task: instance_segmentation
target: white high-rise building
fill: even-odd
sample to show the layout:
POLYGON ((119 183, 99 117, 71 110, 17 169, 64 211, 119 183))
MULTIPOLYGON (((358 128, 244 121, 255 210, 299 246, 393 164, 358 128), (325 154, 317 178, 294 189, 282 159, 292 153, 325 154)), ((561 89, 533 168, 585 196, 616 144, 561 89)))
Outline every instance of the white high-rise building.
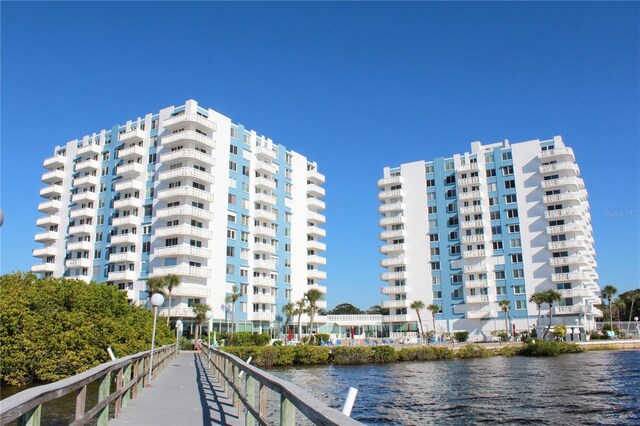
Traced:
MULTIPOLYGON (((553 323, 588 329, 594 328, 594 318, 602 314, 594 305, 600 304, 593 238, 587 193, 571 148, 565 146, 560 136, 546 141, 535 140, 510 145, 508 141, 487 145, 471 143, 471 152, 428 161, 420 161, 384 169, 384 176, 378 183, 380 200, 382 253, 386 256, 380 264, 388 270, 380 276, 387 284, 381 292, 389 298, 382 304, 391 311, 384 319, 392 334, 418 330, 417 316, 410 303, 419 299, 426 306, 438 305, 441 312, 436 315, 436 333, 466 330, 478 336, 505 329, 505 314, 498 302, 509 300, 509 330, 529 330, 537 324, 538 306, 528 301, 532 294, 552 290, 558 291, 562 299, 553 306, 553 323)), ((431 330, 431 312, 423 308, 424 325, 431 330)), ((543 304, 541 326, 547 325, 549 308, 543 304)))
MULTIPOLYGON (((191 99, 178 108, 173 106, 55 148, 54 155, 43 162, 47 170, 42 179, 46 185, 39 194, 47 200, 39 204, 39 211, 45 214, 36 223, 45 230, 34 238, 45 245, 32 251, 34 256, 43 259, 31 269, 45 276, 77 278, 87 281, 107 282, 120 288, 133 303, 143 303, 147 300, 146 281, 149 277, 176 274, 181 284, 172 291, 171 317, 193 317, 192 304, 205 302, 212 307, 215 324, 230 320, 232 307, 225 300, 235 284, 242 295, 235 305, 234 315, 240 324, 238 330, 265 330, 273 327, 283 304, 301 299, 307 290, 315 287, 325 293, 324 250, 324 176, 318 172, 316 163, 240 125, 211 109, 204 109, 191 99)), ((168 315, 166 303, 160 315, 168 315)))

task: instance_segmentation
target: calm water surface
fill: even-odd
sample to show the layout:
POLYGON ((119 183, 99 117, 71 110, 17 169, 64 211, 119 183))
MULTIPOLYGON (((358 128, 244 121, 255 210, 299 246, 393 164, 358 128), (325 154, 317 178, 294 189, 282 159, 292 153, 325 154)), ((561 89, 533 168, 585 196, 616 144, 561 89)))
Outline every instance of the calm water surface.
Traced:
POLYGON ((446 424, 533 424, 574 425, 629 424, 640 425, 640 351, 610 351, 565 355, 553 358, 499 357, 481 359, 403 363, 384 365, 310 367, 269 371, 277 376, 295 383, 333 407, 340 408, 350 385, 359 389, 352 417, 366 424, 405 425, 446 424))

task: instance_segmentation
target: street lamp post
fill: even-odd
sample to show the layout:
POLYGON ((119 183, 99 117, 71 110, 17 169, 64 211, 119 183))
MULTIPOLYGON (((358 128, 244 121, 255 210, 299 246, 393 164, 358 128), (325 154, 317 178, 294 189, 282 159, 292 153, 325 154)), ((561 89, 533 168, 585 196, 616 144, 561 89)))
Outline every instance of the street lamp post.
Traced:
POLYGON ((212 311, 207 311, 205 315, 206 318, 208 322, 208 345, 211 346, 211 330, 213 323, 213 316, 214 316, 212 311))
POLYGON ((176 322, 176 344, 179 344, 179 338, 183 328, 183 323, 179 318, 176 322))
POLYGON ((152 338, 150 359, 148 385, 151 386, 152 380, 152 376, 153 360, 155 340, 157 318, 158 308, 160 306, 164 303, 164 296, 159 293, 155 293, 151 298, 151 303, 154 308, 154 316, 152 338))

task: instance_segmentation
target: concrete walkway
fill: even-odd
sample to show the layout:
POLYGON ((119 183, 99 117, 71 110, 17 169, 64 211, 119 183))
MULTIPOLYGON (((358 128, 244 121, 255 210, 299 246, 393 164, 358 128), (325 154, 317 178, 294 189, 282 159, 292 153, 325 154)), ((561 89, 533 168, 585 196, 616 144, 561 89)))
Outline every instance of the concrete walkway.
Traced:
POLYGON ((238 417, 238 409, 231 405, 231 401, 224 393, 223 389, 203 362, 197 353, 190 351, 184 351, 179 354, 177 358, 154 378, 152 387, 143 389, 138 395, 123 411, 119 420, 111 419, 108 425, 162 426, 221 425, 240 425, 242 421, 238 417))

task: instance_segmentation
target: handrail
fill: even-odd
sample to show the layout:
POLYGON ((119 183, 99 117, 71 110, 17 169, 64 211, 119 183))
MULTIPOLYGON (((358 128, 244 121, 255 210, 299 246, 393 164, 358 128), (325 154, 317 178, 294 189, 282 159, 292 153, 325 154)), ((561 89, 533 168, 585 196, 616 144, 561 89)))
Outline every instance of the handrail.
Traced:
MULTIPOLYGON (((147 376, 150 350, 101 364, 89 370, 59 381, 25 390, 2 401, 2 411, 0 415, 0 426, 3 426, 19 418, 19 424, 28 424, 32 426, 40 425, 42 404, 49 402, 64 396, 74 391, 78 391, 76 398, 75 419, 72 425, 83 425, 98 415, 97 425, 106 425, 108 420, 108 406, 115 401, 115 417, 119 418, 122 407, 127 405, 128 401, 136 398, 137 394, 142 388, 149 385, 147 376), (100 380, 98 403, 87 412, 85 405, 88 384, 100 380), (114 393, 110 393, 112 372, 116 372, 116 388, 114 393)), ((177 353, 177 344, 170 344, 154 350, 155 359, 153 372, 159 372, 177 353)))
POLYGON ((291 426, 295 424, 295 408, 315 425, 341 426, 360 425, 363 424, 328 406, 301 388, 296 385, 276 377, 262 370, 247 363, 234 355, 215 349, 203 343, 203 350, 201 354, 207 358, 208 365, 215 374, 218 381, 224 385, 225 391, 230 390, 233 405, 241 402, 247 410, 246 424, 268 425, 266 417, 267 388, 280 395, 280 426, 291 426), (258 408, 254 406, 256 395, 256 381, 259 385, 259 401, 258 408))

